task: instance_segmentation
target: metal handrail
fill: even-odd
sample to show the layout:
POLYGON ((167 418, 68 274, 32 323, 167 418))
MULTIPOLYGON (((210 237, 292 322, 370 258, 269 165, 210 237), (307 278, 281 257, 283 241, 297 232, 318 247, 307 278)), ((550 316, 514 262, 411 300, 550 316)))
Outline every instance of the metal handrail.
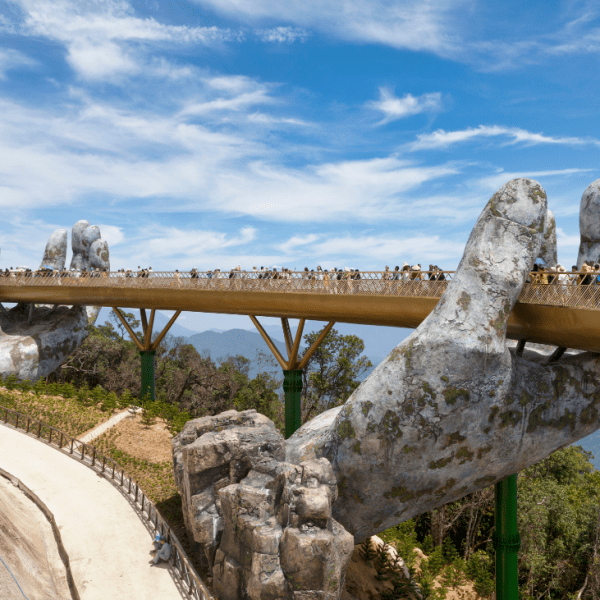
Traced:
POLYGON ((48 443, 63 451, 67 451, 70 455, 98 473, 104 476, 108 473, 116 485, 127 494, 128 499, 140 507, 142 516, 146 513, 149 523, 153 526, 155 531, 165 536, 173 551, 173 560, 175 571, 189 596, 195 600, 215 600, 195 570, 176 535, 168 525, 154 504, 143 491, 138 484, 117 462, 101 453, 93 446, 85 443, 43 422, 18 411, 0 405, 0 420, 30 434, 35 434, 37 438, 46 439, 42 433, 45 428, 48 432, 48 443), (14 416, 14 423, 9 419, 9 415, 14 416))
MULTIPOLYGON (((97 272, 82 277, 80 272, 12 272, 7 275, 0 271, 0 290, 4 287, 55 287, 90 288, 175 289, 195 291, 212 291, 327 294, 438 298, 445 292, 449 281, 453 279, 455 271, 372 271, 328 273, 321 272, 290 271, 273 273, 235 270, 218 274, 214 272, 151 272, 146 276, 140 276, 142 272, 136 273, 129 277, 123 272, 97 272)), ((600 310, 600 288, 596 279, 600 273, 583 271, 566 273, 532 272, 523 287, 519 299, 520 303, 549 305, 600 310)))

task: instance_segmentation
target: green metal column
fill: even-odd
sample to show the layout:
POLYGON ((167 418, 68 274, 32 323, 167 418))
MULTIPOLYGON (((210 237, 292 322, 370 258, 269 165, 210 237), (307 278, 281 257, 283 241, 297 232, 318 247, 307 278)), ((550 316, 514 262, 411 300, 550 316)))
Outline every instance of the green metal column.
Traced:
POLYGON ((141 397, 143 400, 146 396, 151 402, 155 401, 155 368, 154 361, 156 350, 148 350, 146 351, 140 351, 142 376, 141 379, 141 397))
POLYGON ((495 530, 493 538, 493 542, 496 553, 496 600, 518 600, 518 552, 520 548, 520 538, 517 528, 517 475, 514 474, 495 484, 495 530))
POLYGON ((287 440, 301 425, 301 402, 302 380, 302 370, 283 370, 284 378, 283 386, 285 397, 285 436, 287 440))

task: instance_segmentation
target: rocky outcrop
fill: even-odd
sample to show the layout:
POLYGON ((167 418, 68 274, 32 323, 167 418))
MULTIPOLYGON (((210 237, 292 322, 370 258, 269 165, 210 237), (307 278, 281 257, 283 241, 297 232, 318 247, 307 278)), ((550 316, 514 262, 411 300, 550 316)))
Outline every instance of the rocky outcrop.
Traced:
POLYGON ((353 537, 332 518, 332 506, 337 497, 337 481, 327 459, 309 460, 296 465, 283 462, 285 441, 270 420, 251 409, 240 413, 233 411, 190 421, 173 441, 174 463, 176 481, 183 499, 184 516, 188 533, 201 547, 212 570, 214 591, 221 600, 334 599, 340 598, 343 588, 345 572, 354 548, 353 537))

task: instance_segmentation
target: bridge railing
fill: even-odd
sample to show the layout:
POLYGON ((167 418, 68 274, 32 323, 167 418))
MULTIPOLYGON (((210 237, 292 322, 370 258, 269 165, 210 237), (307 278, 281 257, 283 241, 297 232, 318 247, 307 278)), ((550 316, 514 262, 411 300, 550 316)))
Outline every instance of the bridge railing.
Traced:
POLYGON ((66 452, 103 476, 111 478, 114 483, 141 512, 142 517, 146 516, 148 525, 156 532, 165 536, 172 548, 173 562, 175 572, 189 596, 194 600, 214 600, 208 589, 192 566, 188 557, 176 535, 168 525, 154 504, 143 491, 139 485, 117 462, 101 453, 93 446, 82 442, 42 421, 30 417, 20 412, 0 405, 0 420, 29 434, 35 435, 39 439, 47 440, 49 444, 62 451, 66 452))
MULTIPOLYGON (((351 294, 384 296, 423 297, 441 297, 455 275, 455 271, 401 271, 321 272, 292 271, 262 272, 233 270, 228 272, 138 272, 132 273, 114 272, 76 273, 68 271, 62 272, 24 272, 0 273, 0 287, 46 286, 131 288, 260 292, 351 294)), ((544 273, 532 272, 519 297, 519 302, 591 309, 600 309, 600 287, 597 280, 600 273, 594 272, 544 273)))

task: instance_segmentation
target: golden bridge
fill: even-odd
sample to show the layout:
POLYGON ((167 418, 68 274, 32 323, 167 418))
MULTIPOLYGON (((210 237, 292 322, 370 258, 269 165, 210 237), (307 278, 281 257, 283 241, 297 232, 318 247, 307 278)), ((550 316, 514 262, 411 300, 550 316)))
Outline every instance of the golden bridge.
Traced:
MULTIPOLYGON (((149 350, 158 345, 181 311, 234 314, 250 316, 283 368, 304 368, 297 358, 299 341, 305 320, 327 321, 327 331, 337 322, 416 328, 433 309, 452 279, 454 271, 403 273, 403 279, 393 279, 394 272, 359 272, 360 279, 348 278, 340 279, 304 272, 282 272, 268 279, 259 272, 234 271, 230 274, 205 272, 151 272, 149 277, 120 272, 73 273, 67 272, 11 272, 0 277, 0 302, 14 302, 98 306, 117 307, 141 309, 144 344, 129 330, 140 350, 149 350), (289 359, 285 361, 255 318, 260 316, 281 318, 289 359), (155 310, 177 311, 155 342, 150 343, 155 310), (288 322, 290 318, 300 319, 299 333, 293 341, 288 322), (148 320, 145 309, 152 311, 148 320)), ((539 279, 539 273, 532 273, 530 279, 533 283, 526 283, 509 319, 507 338, 521 341, 521 349, 525 341, 596 352, 600 352, 600 285, 577 285, 588 273, 567 273, 560 283, 544 284, 539 279)))

